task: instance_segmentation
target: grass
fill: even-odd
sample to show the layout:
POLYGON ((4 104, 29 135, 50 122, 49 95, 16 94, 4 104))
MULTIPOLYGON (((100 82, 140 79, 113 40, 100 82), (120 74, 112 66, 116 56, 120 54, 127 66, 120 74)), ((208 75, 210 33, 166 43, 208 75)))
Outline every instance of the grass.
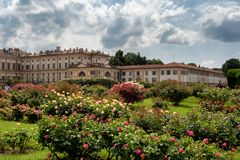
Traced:
POLYGON ((24 154, 11 154, 7 155, 9 154, 1 155, 0 153, 0 160, 34 160, 32 159, 37 160, 43 160, 47 159, 47 156, 49 152, 48 150, 41 150, 43 151, 38 151, 30 153, 24 154))
MULTIPOLYGON (((50 152, 46 149, 44 150, 40 150, 24 154, 0 154, 0 160, 36 160, 42 160, 47 159, 47 154, 50 152)), ((0 135, 7 131, 11 131, 16 129, 18 128, 22 128, 26 129, 31 133, 36 133, 37 131, 37 124, 19 123, 20 122, 8 121, 0 120, 0 135)), ((38 145, 36 141, 34 139, 34 142, 31 142, 33 146, 34 145, 38 145)))
MULTIPOLYGON (((179 114, 184 116, 185 115, 190 111, 191 111, 192 108, 197 107, 200 100, 197 98, 192 96, 190 97, 189 97, 185 99, 181 102, 179 106, 174 106, 170 101, 168 107, 169 111, 174 112, 180 113, 179 114)), ((134 109, 135 108, 140 107, 146 107, 150 109, 152 105, 154 100, 152 98, 148 98, 143 101, 133 104, 134 109)))
POLYGON ((6 131, 9 131, 14 130, 18 128, 22 128, 26 129, 31 132, 32 131, 36 131, 37 127, 37 124, 21 123, 12 121, 8 121, 0 120, 0 134, 6 131))

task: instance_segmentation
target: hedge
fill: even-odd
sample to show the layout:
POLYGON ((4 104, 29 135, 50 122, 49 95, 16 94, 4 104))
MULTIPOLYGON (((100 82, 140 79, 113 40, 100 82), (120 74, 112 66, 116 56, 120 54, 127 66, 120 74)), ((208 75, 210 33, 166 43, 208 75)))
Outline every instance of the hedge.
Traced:
POLYGON ((114 84, 117 84, 117 81, 111 79, 103 78, 82 78, 78 79, 74 79, 64 80, 67 82, 71 84, 76 83, 74 84, 78 84, 82 86, 85 85, 89 86, 96 85, 103 85, 103 86, 111 88, 114 84))
POLYGON ((240 85, 240 69, 231 69, 229 70, 228 70, 227 74, 228 86, 231 88, 235 88, 235 86, 240 85))

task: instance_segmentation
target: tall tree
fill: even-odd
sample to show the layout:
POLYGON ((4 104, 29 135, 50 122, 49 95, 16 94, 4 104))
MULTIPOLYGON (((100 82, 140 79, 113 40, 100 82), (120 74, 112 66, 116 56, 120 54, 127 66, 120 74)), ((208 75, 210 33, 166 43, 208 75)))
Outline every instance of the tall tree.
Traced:
POLYGON ((239 59, 232 58, 232 59, 227 60, 222 66, 222 70, 225 76, 226 76, 229 69, 235 69, 240 68, 240 63, 239 59))

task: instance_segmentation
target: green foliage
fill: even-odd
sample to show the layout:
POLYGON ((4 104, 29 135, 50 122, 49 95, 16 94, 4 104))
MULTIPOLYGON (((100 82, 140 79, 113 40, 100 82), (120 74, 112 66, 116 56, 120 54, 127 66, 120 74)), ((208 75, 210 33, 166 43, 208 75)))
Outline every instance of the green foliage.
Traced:
POLYGON ((97 98, 105 97, 106 96, 109 89, 107 87, 100 85, 93 85, 88 87, 86 86, 81 87, 81 89, 84 93, 85 94, 91 96, 93 96, 97 98))
POLYGON ((231 88, 234 88, 238 85, 240 85, 240 69, 229 69, 227 73, 228 86, 231 88))
POLYGON ((222 66, 222 70, 225 76, 227 76, 227 73, 229 69, 235 69, 240 68, 240 63, 239 59, 235 59, 234 58, 227 60, 222 66))
POLYGON ((164 88, 161 92, 161 96, 164 98, 166 98, 175 103, 173 104, 175 105, 179 105, 179 102, 186 98, 190 96, 190 92, 188 88, 182 85, 178 84, 176 85, 172 85, 164 88))
POLYGON ((204 89, 208 87, 206 84, 198 83, 196 83, 192 85, 192 95, 196 97, 199 97, 199 93, 200 95, 204 90, 204 89))
POLYGON ((111 65, 116 65, 114 66, 119 65, 119 66, 128 65, 137 65, 154 64, 163 64, 163 62, 159 59, 151 59, 153 60, 149 59, 147 61, 146 57, 142 57, 139 52, 136 54, 132 52, 128 52, 128 53, 124 55, 123 51, 120 50, 116 52, 115 56, 112 56, 109 61, 111 65))
POLYGON ((167 109, 167 104, 168 106, 167 102, 162 100, 163 99, 156 98, 154 101, 153 105, 152 103, 152 108, 166 109, 167 109))
POLYGON ((148 90, 148 94, 151 95, 153 96, 151 97, 160 97, 162 92, 162 90, 163 90, 167 87, 174 85, 175 86, 177 85, 177 81, 173 80, 165 80, 157 83, 152 87, 148 90))
POLYGON ((2 143, 4 143, 6 146, 3 148, 12 147, 10 148, 14 151, 12 152, 16 152, 16 148, 21 153, 23 152, 27 145, 30 141, 31 137, 26 129, 17 129, 13 131, 5 132, 5 133, 1 139, 2 143))
POLYGON ((74 84, 78 84, 82 86, 86 85, 87 86, 96 85, 100 85, 110 88, 115 84, 117 83, 117 82, 111 79, 101 78, 94 78, 88 79, 82 78, 80 79, 75 79, 65 80, 69 83, 72 84, 76 83, 74 84))
POLYGON ((16 84, 21 83, 23 83, 23 81, 18 79, 9 78, 5 80, 4 79, 4 83, 3 81, 4 85, 13 86, 16 84))

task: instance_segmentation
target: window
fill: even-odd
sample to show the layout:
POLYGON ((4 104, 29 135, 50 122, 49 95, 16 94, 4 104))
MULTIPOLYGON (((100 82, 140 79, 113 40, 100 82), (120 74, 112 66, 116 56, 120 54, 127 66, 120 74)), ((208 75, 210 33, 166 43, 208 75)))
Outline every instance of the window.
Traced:
POLYGON ((65 62, 65 68, 69 67, 68 66, 67 62, 66 64, 65 62))
POLYGON ((122 72, 122 76, 125 76, 125 72, 122 72))
POLYGON ((126 81, 125 78, 122 78, 122 81, 125 82, 126 81))
POLYGON ((16 64, 14 62, 13 64, 13 70, 17 69, 16 68, 16 64))
POLYGON ((37 64, 37 70, 39 70, 39 64, 37 64))
POLYGON ((10 70, 10 63, 8 63, 8 70, 10 70))
POLYGON ((91 75, 95 75, 95 71, 91 71, 90 73, 91 75))
POLYGON ((156 83, 156 78, 154 76, 152 79, 153 84, 155 81, 156 83))
POLYGON ((162 70, 161 73, 161 75, 164 75, 165 73, 166 72, 162 70))
POLYGON ((50 69, 50 64, 48 64, 48 69, 50 69))
POLYGON ((2 67, 3 71, 5 68, 5 64, 6 63, 2 62, 2 67))
POLYGON ((55 63, 53 63, 53 69, 55 69, 55 63))
POLYGON ((177 70, 173 70, 173 75, 177 75, 177 70))
POLYGON ((61 69, 61 63, 59 63, 59 69, 61 69))
POLYGON ((129 78, 128 81, 132 81, 132 78, 129 78))
POLYGON ((167 70, 167 75, 171 75, 171 71, 169 70, 167 70))
POLYGON ((133 75, 132 74, 132 72, 129 72, 129 76, 133 75))
POLYGON ((34 65, 32 65, 32 70, 34 70, 34 65))
POLYGON ((145 78, 145 81, 148 82, 149 81, 148 78, 145 78))
POLYGON ((156 71, 152 71, 152 75, 156 75, 156 71))
POLYGON ((137 76, 140 76, 140 72, 138 70, 137 72, 137 76))
MULTIPOLYGON (((145 75, 148 76, 148 71, 145 71, 145 75)), ((148 81, 148 80, 147 79, 147 81, 148 81)))
POLYGON ((45 64, 42 64, 42 68, 44 71, 45 67, 45 64))
POLYGON ((26 70, 29 70, 29 65, 26 65, 26 70))

